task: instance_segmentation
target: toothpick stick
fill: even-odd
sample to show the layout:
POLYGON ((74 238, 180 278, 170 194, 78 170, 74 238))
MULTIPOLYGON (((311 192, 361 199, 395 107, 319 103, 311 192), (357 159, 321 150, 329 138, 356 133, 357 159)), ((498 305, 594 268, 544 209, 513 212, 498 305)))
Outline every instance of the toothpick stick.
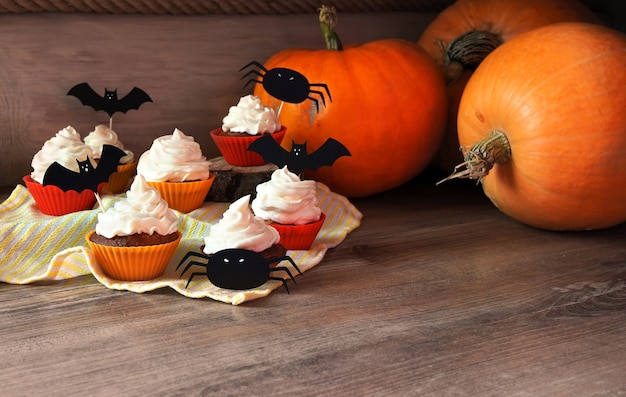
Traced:
POLYGON ((94 192, 94 194, 98 203, 99 207, 103 214, 104 212, 105 214, 105 209, 102 201, 100 195, 96 192, 94 192))
POLYGON ((277 119, 281 118, 280 117, 280 114, 282 110, 284 103, 284 101, 281 101, 281 103, 277 112, 277 119))

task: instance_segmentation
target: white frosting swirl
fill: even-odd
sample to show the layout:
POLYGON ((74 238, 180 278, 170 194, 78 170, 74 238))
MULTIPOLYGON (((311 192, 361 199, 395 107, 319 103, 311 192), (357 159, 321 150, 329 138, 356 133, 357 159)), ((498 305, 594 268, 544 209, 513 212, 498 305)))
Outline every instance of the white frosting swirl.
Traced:
POLYGON ((143 175, 147 181, 162 182, 178 182, 204 180, 208 179, 210 175, 209 169, 210 163, 202 154, 200 146, 192 136, 187 136, 183 132, 176 128, 171 135, 162 136, 154 140, 150 149, 142 154, 138 162, 137 169, 137 173, 143 175))
POLYGON ((173 233, 177 230, 178 217, 168 206, 167 202, 162 199, 158 191, 147 184, 145 180, 141 175, 137 175, 132 183, 125 199, 116 202, 114 206, 103 213, 98 213, 98 221, 95 229, 96 233, 107 238, 111 238, 115 236, 125 236, 142 233, 165 235, 173 233))
POLYGON ((237 105, 230 107, 228 115, 223 118, 222 130, 235 132, 246 133, 254 135, 273 133, 281 129, 281 125, 274 110, 271 108, 263 106, 259 97, 252 95, 241 97, 237 105))
POLYGON ((213 254, 219 251, 230 248, 246 249, 257 252, 260 252, 279 242, 280 238, 279 234, 275 229, 268 225, 260 218, 255 216, 250 209, 249 205, 250 199, 250 195, 246 195, 232 203, 217 224, 212 226, 209 234, 205 239, 205 245, 204 252, 207 254, 213 254))
POLYGON ((132 151, 124 149, 123 143, 118 139, 118 135, 111 129, 103 124, 99 124, 84 139, 84 143, 90 146, 93 152, 93 159, 100 160, 103 145, 107 144, 115 146, 123 150, 127 154, 119 162, 122 164, 126 164, 131 163, 134 159, 134 155, 132 151))
POLYGON ((287 166, 273 172, 270 180, 256 186, 257 194, 251 205, 253 212, 262 219, 269 220, 282 224, 291 224, 300 225, 318 221, 321 215, 321 210, 318 206, 316 191, 316 182, 312 180, 302 180, 296 175, 288 170, 287 166))
POLYGON ((79 167, 77 161, 85 161, 88 157, 95 168, 96 164, 93 160, 93 154, 91 148, 82 141, 79 133, 72 126, 68 126, 63 129, 58 131, 55 136, 45 142, 40 151, 35 154, 31 163, 33 170, 31 174, 32 179, 43 184, 43 178, 46 171, 50 165, 56 161, 64 167, 75 172, 79 172, 79 167))

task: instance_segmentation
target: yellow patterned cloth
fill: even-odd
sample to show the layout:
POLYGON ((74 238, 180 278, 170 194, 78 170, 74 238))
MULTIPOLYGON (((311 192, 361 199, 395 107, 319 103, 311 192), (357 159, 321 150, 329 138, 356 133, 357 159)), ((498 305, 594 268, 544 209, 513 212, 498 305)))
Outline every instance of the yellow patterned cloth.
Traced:
MULTIPOLYGON (((186 214, 179 213, 179 229, 183 235, 176 252, 163 275, 155 280, 136 282, 126 282, 110 279, 101 269, 95 257, 86 244, 85 235, 94 229, 99 208, 60 216, 48 216, 40 212, 27 189, 18 184, 5 202, 0 205, 0 281, 5 283, 26 284, 43 281, 61 280, 91 273, 97 280, 108 288, 141 293, 164 287, 170 287, 185 296, 193 298, 209 298, 235 305, 267 295, 273 290, 283 285, 280 281, 270 280, 258 288, 241 291, 228 290, 215 287, 206 278, 196 277, 186 289, 187 275, 181 278, 176 266, 188 251, 200 252, 200 248, 212 225, 218 221, 230 203, 206 203, 203 207, 186 214)), ((330 191, 325 185, 317 183, 319 205, 328 217, 310 250, 292 250, 287 253, 303 272, 320 263, 328 249, 341 243, 347 234, 359 226, 362 215, 346 198, 330 191)), ((105 208, 111 206, 124 195, 106 195, 102 199, 105 208)), ((280 266, 292 267, 286 261, 280 266)))

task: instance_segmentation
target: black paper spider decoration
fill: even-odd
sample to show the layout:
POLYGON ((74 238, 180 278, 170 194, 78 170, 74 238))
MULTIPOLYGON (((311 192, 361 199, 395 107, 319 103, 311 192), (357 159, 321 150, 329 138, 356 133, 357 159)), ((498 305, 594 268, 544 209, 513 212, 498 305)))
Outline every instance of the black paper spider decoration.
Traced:
POLYGON ((253 74, 259 76, 261 80, 253 78, 249 79, 244 86, 244 88, 253 81, 261 84, 268 94, 282 101, 292 103, 300 103, 308 98, 315 103, 317 111, 319 111, 319 102, 312 94, 319 95, 325 107, 326 105, 324 92, 320 90, 314 90, 310 87, 319 87, 323 88, 332 103, 331 93, 325 83, 310 83, 306 77, 297 71, 286 68, 273 68, 269 70, 257 61, 252 61, 238 71, 241 71, 251 66, 256 66, 264 72, 254 69, 246 73, 241 79, 245 78, 253 74))
POLYGON ((206 268, 205 272, 193 272, 187 280, 186 288, 195 276, 206 276, 215 286, 226 289, 241 290, 251 289, 260 286, 270 279, 281 281, 287 292, 290 293, 286 282, 283 278, 270 276, 272 272, 282 271, 286 273, 295 284, 295 279, 288 268, 279 266, 271 268, 271 264, 288 260, 301 276, 302 274, 292 258, 288 256, 266 259, 257 252, 244 249, 226 249, 211 255, 191 251, 186 254, 178 265, 176 271, 188 259, 194 257, 206 259, 206 263, 195 261, 190 261, 181 273, 181 277, 193 266, 200 266, 206 268))

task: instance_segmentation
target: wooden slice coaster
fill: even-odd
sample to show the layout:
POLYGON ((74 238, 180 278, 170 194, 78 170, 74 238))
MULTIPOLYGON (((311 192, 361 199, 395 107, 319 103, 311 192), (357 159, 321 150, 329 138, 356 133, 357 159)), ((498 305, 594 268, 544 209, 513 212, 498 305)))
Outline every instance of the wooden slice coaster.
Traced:
POLYGON ((207 196, 206 201, 221 202, 232 202, 243 196, 251 194, 254 199, 256 192, 256 186, 270 179, 271 175, 277 168, 274 164, 266 164, 261 166, 245 167, 232 166, 225 161, 223 157, 217 157, 210 160, 211 164, 210 169, 216 176, 215 180, 207 196))

